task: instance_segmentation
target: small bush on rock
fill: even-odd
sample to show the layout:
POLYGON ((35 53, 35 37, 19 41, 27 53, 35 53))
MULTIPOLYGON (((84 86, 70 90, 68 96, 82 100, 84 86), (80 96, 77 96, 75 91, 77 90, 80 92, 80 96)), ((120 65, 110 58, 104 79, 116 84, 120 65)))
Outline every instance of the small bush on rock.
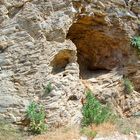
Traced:
POLYGON ((125 78, 123 79, 124 83, 124 91, 129 94, 133 92, 134 88, 133 83, 127 78, 125 78))
POLYGON ((131 44, 139 50, 140 50, 140 36, 134 36, 131 41, 131 44))
POLYGON ((45 88, 44 86, 44 96, 47 96, 53 89, 51 83, 49 82, 45 88))
POLYGON ((47 127, 46 128, 45 119, 45 110, 43 106, 41 105, 39 105, 34 102, 32 102, 28 107, 26 113, 27 120, 28 118, 30 121, 29 126, 29 130, 34 134, 39 134, 45 131, 47 127))
POLYGON ((87 91, 86 100, 85 104, 83 105, 82 112, 83 117, 82 122, 82 126, 88 126, 92 124, 96 124, 97 125, 102 123, 108 120, 109 120, 110 116, 112 116, 112 114, 109 108, 110 107, 104 106, 94 97, 92 92, 91 91, 87 91))

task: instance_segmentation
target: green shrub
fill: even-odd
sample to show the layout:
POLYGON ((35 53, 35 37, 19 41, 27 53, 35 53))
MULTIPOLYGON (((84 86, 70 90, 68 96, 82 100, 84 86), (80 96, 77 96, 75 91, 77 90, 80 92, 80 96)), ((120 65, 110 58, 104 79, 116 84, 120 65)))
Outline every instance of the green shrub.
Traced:
POLYGON ((27 119, 28 119, 30 120, 29 129, 33 134, 39 134, 46 130, 47 126, 46 128, 45 119, 45 110, 43 106, 41 105, 39 105, 34 102, 32 102, 28 107, 26 111, 26 115, 27 119))
POLYGON ((94 97, 92 92, 90 91, 88 91, 86 97, 86 101, 84 105, 83 104, 82 113, 83 117, 82 122, 82 126, 87 126, 91 124, 95 124, 97 125, 102 123, 108 120, 109 120, 110 116, 112 116, 109 107, 105 106, 101 106, 103 105, 94 97))
POLYGON ((131 40, 131 44, 139 50, 140 50, 140 36, 134 36, 131 40))
POLYGON ((123 79, 124 83, 124 91, 129 94, 133 92, 134 88, 133 83, 127 78, 125 78, 123 79))
POLYGON ((44 86, 44 96, 47 96, 52 90, 53 89, 51 83, 49 82, 45 88, 44 86))

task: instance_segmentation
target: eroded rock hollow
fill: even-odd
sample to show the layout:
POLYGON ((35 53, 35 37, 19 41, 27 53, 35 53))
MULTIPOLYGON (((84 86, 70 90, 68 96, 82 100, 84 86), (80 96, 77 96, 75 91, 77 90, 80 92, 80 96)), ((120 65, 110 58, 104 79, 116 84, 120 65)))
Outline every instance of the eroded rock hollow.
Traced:
POLYGON ((56 73, 62 72, 66 69, 65 68, 69 63, 74 61, 75 57, 75 51, 66 49, 65 50, 61 50, 58 54, 56 54, 54 58, 51 62, 51 66, 53 67, 52 72, 54 74, 58 74, 56 73))
POLYGON ((111 70, 115 67, 122 67, 125 63, 126 65, 126 61, 128 58, 128 50, 129 48, 128 39, 126 35, 126 32, 120 28, 119 27, 115 21, 111 26, 111 23, 102 15, 97 15, 93 16, 87 16, 81 17, 71 26, 67 35, 67 38, 72 40, 75 45, 76 45, 77 49, 78 62, 80 67, 81 73, 83 75, 84 71, 91 70, 111 70))

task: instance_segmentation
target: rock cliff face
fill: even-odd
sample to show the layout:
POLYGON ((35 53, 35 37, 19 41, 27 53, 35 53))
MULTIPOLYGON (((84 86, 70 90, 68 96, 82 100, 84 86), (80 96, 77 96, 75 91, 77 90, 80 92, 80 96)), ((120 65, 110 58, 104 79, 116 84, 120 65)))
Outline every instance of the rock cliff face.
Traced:
POLYGON ((69 124, 79 123, 82 117, 81 112, 81 100, 84 96, 84 93, 87 88, 92 90, 97 98, 104 103, 109 102, 120 115, 124 116, 125 115, 130 116, 140 111, 140 90, 139 85, 140 81, 139 74, 139 61, 137 53, 132 47, 130 41, 131 37, 139 34, 140 1, 108 0, 52 0, 1 0, 0 3, 0 116, 11 121, 17 121, 21 119, 29 102, 34 100, 45 104, 48 123, 58 126, 69 124), (123 91, 122 79, 124 75, 129 77, 134 83, 136 90, 132 95, 126 95, 123 91), (52 86, 52 91, 46 96, 44 96, 44 87, 46 87, 50 82, 52 86))

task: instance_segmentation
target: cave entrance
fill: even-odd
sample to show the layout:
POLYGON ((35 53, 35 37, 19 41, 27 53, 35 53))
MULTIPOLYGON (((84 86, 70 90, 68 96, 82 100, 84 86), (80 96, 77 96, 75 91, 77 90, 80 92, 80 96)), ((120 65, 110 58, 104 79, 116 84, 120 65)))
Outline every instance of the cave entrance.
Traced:
POLYGON ((88 78, 92 76, 92 74, 105 73, 111 70, 116 67, 121 67, 126 61, 128 55, 128 51, 126 49, 128 44, 128 40, 126 38, 125 33, 123 30, 119 29, 116 27, 110 26, 105 22, 104 17, 92 17, 86 16, 77 20, 77 22, 72 24, 72 25, 69 30, 67 35, 67 39, 70 39, 76 45, 77 49, 77 53, 78 61, 80 69, 80 74, 84 79, 88 78))

